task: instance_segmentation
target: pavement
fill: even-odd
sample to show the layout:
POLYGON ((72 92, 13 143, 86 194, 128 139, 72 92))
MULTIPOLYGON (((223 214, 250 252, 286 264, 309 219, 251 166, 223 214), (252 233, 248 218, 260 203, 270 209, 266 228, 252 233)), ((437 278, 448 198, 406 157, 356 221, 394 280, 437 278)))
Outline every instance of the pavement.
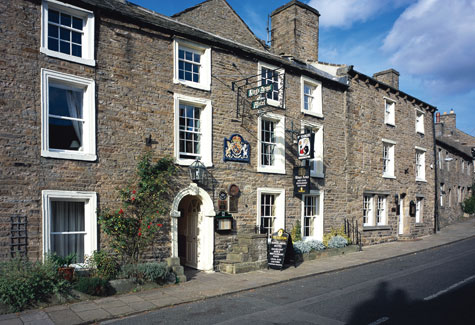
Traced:
POLYGON ((354 253, 318 259, 301 263, 296 269, 292 266, 281 271, 275 270, 263 270, 234 275, 216 272, 212 273, 196 272, 187 272, 188 281, 177 285, 172 285, 135 293, 114 296, 92 300, 60 305, 17 313, 0 315, 0 325, 29 324, 86 324, 105 321, 172 306, 240 292, 325 273, 332 272, 406 255, 446 245, 475 236, 475 217, 446 227, 435 234, 411 241, 398 241, 370 246, 364 246, 362 251, 354 253))

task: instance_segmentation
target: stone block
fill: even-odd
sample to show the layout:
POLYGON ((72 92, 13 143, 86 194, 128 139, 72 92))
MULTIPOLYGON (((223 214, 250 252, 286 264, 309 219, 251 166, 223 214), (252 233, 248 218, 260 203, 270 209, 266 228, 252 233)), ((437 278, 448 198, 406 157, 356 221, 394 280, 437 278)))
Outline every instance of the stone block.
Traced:
POLYGON ((179 265, 177 266, 172 266, 172 268, 171 268, 174 273, 178 276, 179 275, 184 275, 184 267, 179 265))
POLYGON ((165 259, 166 262, 169 267, 178 266, 180 265, 180 259, 176 257, 170 257, 165 259))

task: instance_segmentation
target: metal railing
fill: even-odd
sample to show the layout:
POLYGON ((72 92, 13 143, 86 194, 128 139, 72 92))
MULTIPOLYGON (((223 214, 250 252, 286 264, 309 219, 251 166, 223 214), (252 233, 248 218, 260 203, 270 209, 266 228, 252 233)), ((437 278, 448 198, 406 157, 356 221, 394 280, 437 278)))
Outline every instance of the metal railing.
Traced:
POLYGON ((359 247, 360 252, 362 249, 362 236, 360 232, 359 231, 358 224, 358 220, 354 218, 350 219, 346 218, 344 220, 344 231, 347 237, 351 240, 352 244, 360 246, 359 247))

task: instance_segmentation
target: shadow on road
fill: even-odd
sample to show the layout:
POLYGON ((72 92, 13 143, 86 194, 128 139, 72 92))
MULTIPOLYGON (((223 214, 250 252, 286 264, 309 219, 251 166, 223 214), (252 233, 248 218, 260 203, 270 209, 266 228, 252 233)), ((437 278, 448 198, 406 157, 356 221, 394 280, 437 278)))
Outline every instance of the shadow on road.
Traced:
POLYGON ((386 325, 391 324, 442 324, 446 325, 459 324, 475 324, 475 282, 470 283, 431 300, 426 301, 422 300, 410 300, 406 292, 400 289, 391 290, 386 282, 381 282, 375 292, 372 299, 366 301, 355 307, 347 324, 382 324, 386 325))

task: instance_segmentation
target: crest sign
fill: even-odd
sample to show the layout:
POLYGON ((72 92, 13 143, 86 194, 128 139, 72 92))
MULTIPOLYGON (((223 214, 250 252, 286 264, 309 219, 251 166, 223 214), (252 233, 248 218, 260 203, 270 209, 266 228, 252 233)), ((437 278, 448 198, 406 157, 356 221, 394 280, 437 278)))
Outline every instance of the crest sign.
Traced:
POLYGON ((224 141, 224 150, 223 161, 230 161, 250 163, 250 146, 249 142, 245 141, 239 134, 232 134, 229 139, 225 138, 224 141))

